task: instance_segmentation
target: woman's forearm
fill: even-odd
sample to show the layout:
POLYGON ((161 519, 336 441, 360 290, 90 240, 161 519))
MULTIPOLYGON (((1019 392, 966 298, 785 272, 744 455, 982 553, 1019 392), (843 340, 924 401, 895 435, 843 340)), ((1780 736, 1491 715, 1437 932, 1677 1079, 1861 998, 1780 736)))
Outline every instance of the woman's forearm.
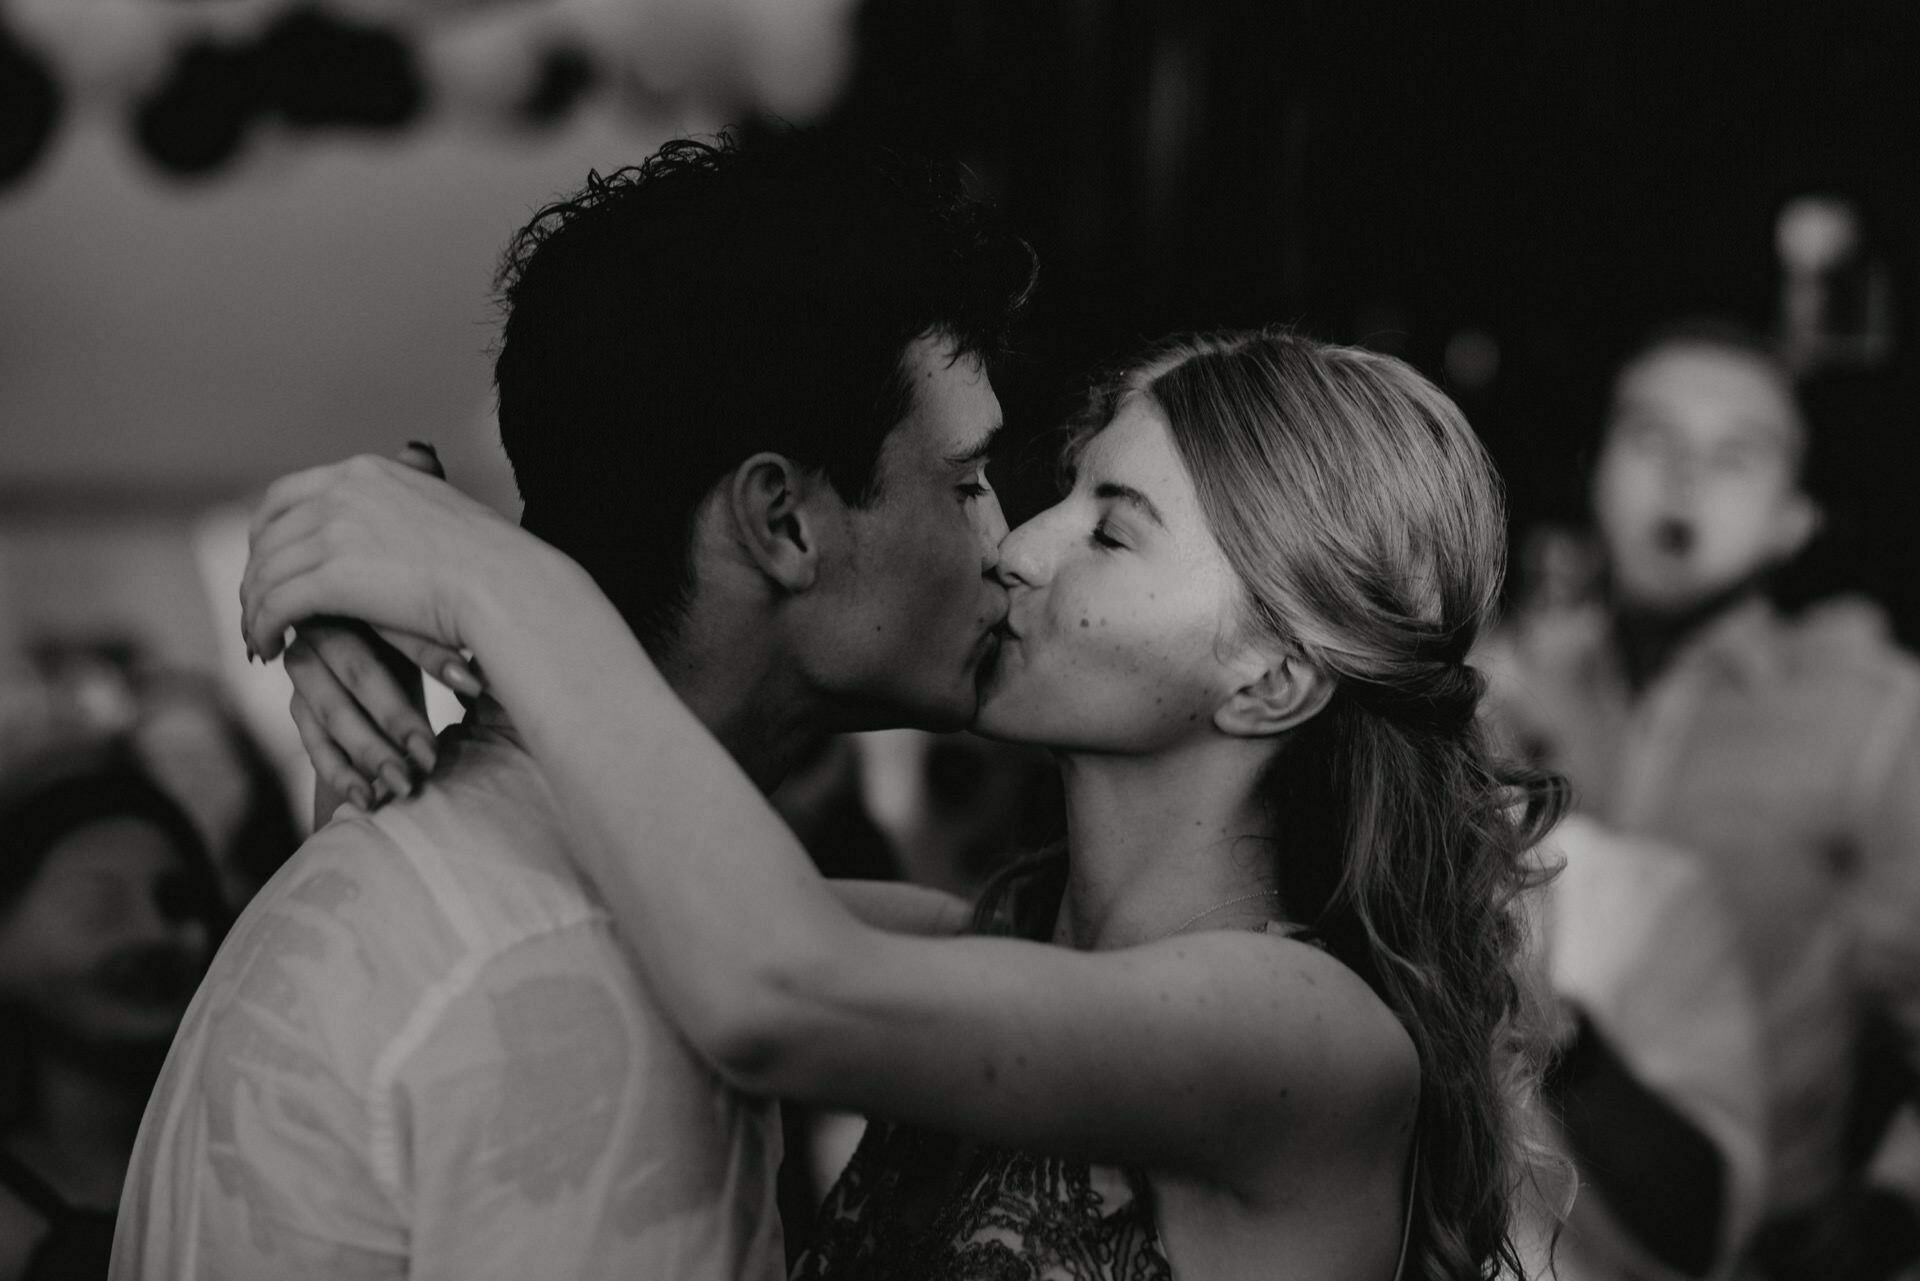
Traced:
POLYGON ((826 882, 841 905, 869 927, 894 933, 933 937, 954 936, 965 931, 971 916, 971 905, 962 897, 911 882, 858 879, 835 879, 826 882))
POLYGON ((799 843, 730 755, 674 694, 621 618, 583 571, 564 559, 548 572, 477 605, 466 633, 489 682, 546 774, 574 842, 573 856, 601 893, 657 992, 682 1030, 719 1070, 765 1057, 767 1037, 790 1022, 793 992, 815 993, 864 930, 828 890, 799 843))

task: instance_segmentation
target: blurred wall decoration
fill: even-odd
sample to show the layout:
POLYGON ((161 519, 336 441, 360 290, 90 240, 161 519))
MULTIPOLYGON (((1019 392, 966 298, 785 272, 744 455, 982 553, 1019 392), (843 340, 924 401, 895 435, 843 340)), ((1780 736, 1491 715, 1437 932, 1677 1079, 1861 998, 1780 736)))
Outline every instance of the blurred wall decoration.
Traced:
POLYGON ((215 672, 291 779, 304 783, 279 674, 247 667, 239 648, 233 587, 244 555, 245 495, 275 474, 418 435, 434 439, 462 484, 509 511, 516 500, 492 427, 488 355, 494 336, 489 284, 507 235, 549 197, 646 154, 671 133, 708 131, 758 110, 806 120, 829 105, 850 59, 846 0, 769 0, 451 4, 162 4, 139 0, 8 0, 0 5, 0 670, 53 640, 130 647, 151 664, 215 672))
POLYGON ((160 171, 182 178, 221 171, 241 157, 261 133, 401 129, 431 115, 496 129, 549 127, 566 118, 580 101, 603 91, 641 114, 654 115, 662 104, 693 101, 722 119, 760 111, 798 120, 813 117, 831 102, 848 65, 847 0, 651 0, 643 4, 604 0, 513 0, 500 4, 314 4, 301 0, 249 0, 236 4, 158 4, 132 0, 10 0, 0 16, 0 184, 22 182, 70 114, 121 114, 141 154, 160 171))

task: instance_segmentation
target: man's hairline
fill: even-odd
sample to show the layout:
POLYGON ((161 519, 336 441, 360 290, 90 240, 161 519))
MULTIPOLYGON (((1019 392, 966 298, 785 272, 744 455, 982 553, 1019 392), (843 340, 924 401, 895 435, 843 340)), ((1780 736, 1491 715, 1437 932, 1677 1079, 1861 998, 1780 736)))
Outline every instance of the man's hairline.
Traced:
POLYGON ((1639 369, 1672 354, 1701 353, 1729 358, 1759 372, 1776 392, 1787 410, 1786 436, 1782 443, 1792 487, 1804 490, 1813 447, 1811 427, 1791 373, 1763 350, 1755 350, 1735 341, 1704 335, 1681 334, 1654 342, 1629 357, 1615 372, 1608 394, 1606 419, 1601 439, 1603 451, 1614 439, 1626 381, 1639 369))

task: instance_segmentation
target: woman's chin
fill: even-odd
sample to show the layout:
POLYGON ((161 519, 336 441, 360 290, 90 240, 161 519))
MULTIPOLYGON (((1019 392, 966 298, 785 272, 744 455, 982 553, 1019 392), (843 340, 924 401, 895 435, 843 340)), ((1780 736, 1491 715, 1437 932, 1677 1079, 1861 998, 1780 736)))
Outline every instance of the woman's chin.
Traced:
POLYGON ((971 727, 972 732, 981 737, 1011 743, 1031 743, 1036 741, 1030 713, 1033 708, 1033 700, 1010 691, 1005 680, 995 680, 981 688, 975 721, 971 727))

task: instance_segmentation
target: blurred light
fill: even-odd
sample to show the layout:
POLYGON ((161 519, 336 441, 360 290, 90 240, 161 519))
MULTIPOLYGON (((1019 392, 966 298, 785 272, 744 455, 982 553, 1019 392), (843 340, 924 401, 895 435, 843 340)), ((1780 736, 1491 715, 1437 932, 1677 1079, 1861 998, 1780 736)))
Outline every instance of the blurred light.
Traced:
POLYGON ((1447 376, 1452 386, 1477 392, 1490 385, 1498 373, 1501 355, 1497 341, 1485 331, 1470 328, 1461 330, 1452 335, 1446 345, 1443 358, 1447 376))
POLYGON ((1776 223, 1776 249, 1781 259, 1790 269, 1809 274, 1827 271, 1855 253, 1860 245, 1859 219, 1853 205, 1844 199, 1828 196, 1801 196, 1790 201, 1782 208, 1776 223))

